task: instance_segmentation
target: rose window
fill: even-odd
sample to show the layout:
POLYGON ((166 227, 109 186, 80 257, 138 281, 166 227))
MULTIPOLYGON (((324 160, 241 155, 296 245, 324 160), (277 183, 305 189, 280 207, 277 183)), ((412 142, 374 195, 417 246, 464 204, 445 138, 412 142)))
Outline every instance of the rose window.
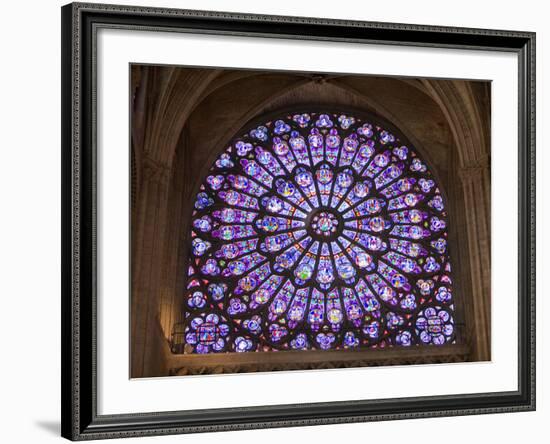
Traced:
POLYGON ((185 299, 185 350, 190 353, 237 352, 288 350, 404 347, 423 344, 440 345, 454 341, 454 331, 451 268, 447 246, 447 216, 445 200, 427 165, 408 142, 373 121, 353 116, 327 112, 286 115, 240 134, 216 159, 197 194, 192 217, 187 288, 185 299))

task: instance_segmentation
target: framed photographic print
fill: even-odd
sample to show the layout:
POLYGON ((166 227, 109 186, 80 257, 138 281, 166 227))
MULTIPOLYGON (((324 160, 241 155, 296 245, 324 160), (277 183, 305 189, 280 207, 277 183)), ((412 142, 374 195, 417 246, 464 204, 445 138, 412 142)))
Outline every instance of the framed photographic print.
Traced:
POLYGON ((535 406, 535 242, 534 33, 456 28, 74 3, 62 8, 62 199, 63 203, 62 332, 62 435, 74 440, 534 410, 535 406))

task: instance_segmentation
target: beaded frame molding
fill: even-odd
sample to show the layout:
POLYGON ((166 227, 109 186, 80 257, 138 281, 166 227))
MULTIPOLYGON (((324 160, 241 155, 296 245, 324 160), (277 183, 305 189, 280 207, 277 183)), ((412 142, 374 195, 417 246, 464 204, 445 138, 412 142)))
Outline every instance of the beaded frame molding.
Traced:
POLYGON ((71 440, 82 440, 262 428, 508 412, 535 410, 535 33, 525 32, 293 17, 77 3, 62 7, 62 324, 62 436, 71 440), (97 32, 99 28, 200 33, 372 44, 380 44, 510 52, 517 54, 519 65, 519 136, 518 140, 519 188, 518 346, 518 387, 517 391, 438 396, 283 405, 109 415, 97 415, 96 335, 96 177, 97 171, 95 126, 97 109, 95 85, 97 32))

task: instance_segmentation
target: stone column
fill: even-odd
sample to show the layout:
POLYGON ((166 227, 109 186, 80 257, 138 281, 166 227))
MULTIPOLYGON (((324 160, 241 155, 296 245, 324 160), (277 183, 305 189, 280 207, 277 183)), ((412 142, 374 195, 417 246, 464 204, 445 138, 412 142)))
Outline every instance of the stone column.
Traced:
POLYGON ((490 171, 487 163, 483 162, 482 164, 464 167, 459 170, 459 174, 464 195, 464 213, 467 230, 467 247, 469 251, 469 267, 471 287, 469 297, 465 298, 471 305, 471 313, 475 330, 471 332, 471 343, 474 360, 490 360, 490 345, 491 321, 490 317, 491 289, 491 255, 490 180, 490 171))
POLYGON ((184 129, 180 138, 173 162, 174 173, 170 182, 167 213, 168 221, 166 225, 165 246, 163 257, 162 283, 159 310, 159 319, 163 334, 167 341, 171 341, 171 335, 174 324, 181 321, 183 317, 182 309, 183 305, 184 289, 187 278, 187 244, 191 215, 193 208, 189 198, 190 191, 194 185, 189 169, 189 157, 187 133, 184 129))
POLYGON ((142 160, 142 173, 139 194, 132 223, 132 248, 131 255, 132 275, 131 279, 132 289, 131 318, 131 377, 138 377, 158 375, 161 370, 163 360, 161 338, 158 327, 159 303, 160 296, 157 290, 161 288, 162 270, 162 263, 166 229, 170 168, 145 156, 142 160))

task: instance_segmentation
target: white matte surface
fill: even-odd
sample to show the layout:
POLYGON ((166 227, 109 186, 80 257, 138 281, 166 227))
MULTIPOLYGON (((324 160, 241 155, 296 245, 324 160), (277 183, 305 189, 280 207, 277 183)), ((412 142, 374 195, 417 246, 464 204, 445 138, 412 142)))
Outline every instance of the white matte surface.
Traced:
POLYGON ((100 414, 227 407, 384 398, 513 390, 517 389, 517 354, 510 350, 516 350, 517 312, 517 212, 517 56, 507 53, 430 49, 252 38, 168 33, 134 32, 101 29, 98 33, 98 147, 100 154, 99 170, 104 173, 99 181, 98 274, 100 286, 98 290, 98 406, 100 414), (493 80, 492 187, 493 235, 492 244, 493 276, 507 276, 506 280, 493 278, 493 320, 492 361, 488 363, 406 366, 201 376, 129 380, 128 253, 128 146, 128 63, 147 63, 258 68, 418 76, 488 79, 493 80), (390 59, 393 63, 364 63, 390 59), (272 56, 284 53, 284 58, 272 56))

